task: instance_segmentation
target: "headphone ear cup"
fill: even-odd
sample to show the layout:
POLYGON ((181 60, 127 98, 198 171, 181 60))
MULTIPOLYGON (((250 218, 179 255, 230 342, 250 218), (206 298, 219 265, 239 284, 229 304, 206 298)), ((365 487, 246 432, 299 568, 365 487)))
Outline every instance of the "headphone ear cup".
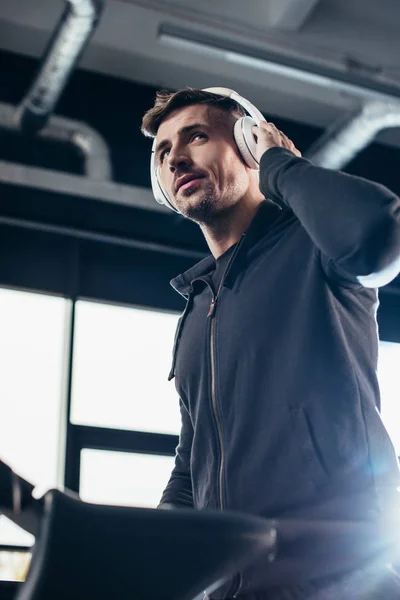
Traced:
POLYGON ((154 196, 157 202, 161 204, 165 204, 165 195, 159 180, 158 174, 158 170, 156 167, 152 173, 152 187, 154 196))
POLYGON ((153 194, 156 201, 161 205, 165 205, 176 212, 178 212, 171 202, 167 193, 164 189, 159 175, 159 170, 155 163, 153 155, 152 154, 151 163, 151 181, 153 194))
POLYGON ((257 123, 251 116, 244 116, 236 121, 234 127, 234 137, 240 153, 246 165, 255 170, 259 170, 259 164, 256 158, 256 151, 257 143, 251 128, 257 123))

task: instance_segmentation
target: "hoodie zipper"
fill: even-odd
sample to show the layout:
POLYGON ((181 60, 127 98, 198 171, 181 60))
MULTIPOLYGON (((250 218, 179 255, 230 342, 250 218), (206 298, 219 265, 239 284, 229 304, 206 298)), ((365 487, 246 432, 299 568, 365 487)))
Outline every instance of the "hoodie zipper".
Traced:
POLYGON ((216 294, 212 296, 212 300, 210 306, 207 317, 211 319, 210 338, 211 375, 211 392, 213 412, 217 427, 219 441, 221 453, 221 457, 218 481, 219 483, 219 498, 221 511, 224 507, 223 486, 223 471, 225 460, 225 456, 222 435, 222 429, 221 420, 217 409, 216 394, 215 344, 215 314, 217 302, 223 285, 226 274, 237 253, 244 238, 244 234, 231 256, 225 268, 216 294))
POLYGON ((222 438, 222 429, 219 414, 217 410, 216 401, 215 371, 215 357, 214 346, 215 324, 215 319, 213 318, 215 309, 215 300, 213 299, 208 316, 212 319, 211 322, 210 348, 211 352, 211 390, 213 411, 216 422, 220 447, 221 455, 219 474, 218 480, 219 482, 219 498, 221 511, 223 508, 223 472, 224 460, 225 460, 223 443, 222 438))
MULTIPOLYGON (((225 268, 216 294, 213 295, 207 317, 211 318, 210 343, 211 371, 211 383, 212 403, 214 415, 217 426, 219 441, 221 452, 221 457, 219 473, 219 498, 221 511, 224 507, 223 482, 223 471, 225 460, 225 456, 222 435, 222 429, 220 417, 217 409, 216 398, 216 384, 215 361, 215 314, 217 302, 223 285, 226 274, 238 251, 244 238, 244 234, 231 256, 225 268)), ((242 586, 242 578, 240 573, 233 579, 233 592, 232 597, 235 598, 242 586)))

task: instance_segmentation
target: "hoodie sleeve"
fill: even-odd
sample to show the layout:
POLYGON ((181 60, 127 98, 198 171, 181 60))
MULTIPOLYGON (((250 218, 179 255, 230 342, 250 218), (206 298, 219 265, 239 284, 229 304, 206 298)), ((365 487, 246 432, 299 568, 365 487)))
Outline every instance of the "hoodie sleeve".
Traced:
POLYGON ((158 508, 194 508, 193 501, 192 484, 190 470, 190 460, 193 435, 193 428, 189 414, 181 399, 180 404, 181 418, 182 422, 179 443, 176 449, 175 464, 168 483, 164 491, 158 508))
POLYGON ((400 199, 384 186, 358 177, 316 166, 306 159, 297 157, 291 152, 282 148, 271 148, 262 155, 260 165, 260 189, 264 195, 282 206, 287 206, 293 211, 321 254, 322 263, 329 274, 335 273, 337 277, 357 282, 366 287, 379 287, 385 285, 397 276, 400 270, 400 199))

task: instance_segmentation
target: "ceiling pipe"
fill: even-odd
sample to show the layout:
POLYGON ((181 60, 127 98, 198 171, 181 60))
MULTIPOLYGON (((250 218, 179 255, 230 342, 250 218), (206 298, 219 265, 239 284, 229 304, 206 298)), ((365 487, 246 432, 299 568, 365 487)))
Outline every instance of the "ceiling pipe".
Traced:
POLYGON ((400 127, 400 104, 372 100, 367 102, 355 112, 336 122, 330 127, 325 132, 308 150, 304 155, 316 165, 331 169, 340 169, 344 167, 372 142, 380 131, 390 128, 400 127))
POLYGON ((97 25, 105 0, 67 0, 67 5, 45 51, 38 73, 31 87, 17 109, 15 118, 22 130, 35 133, 44 127, 58 100, 69 78, 97 25))
POLYGON ((93 180, 107 181, 112 179, 112 169, 109 148, 106 142, 99 132, 84 122, 73 120, 58 116, 52 116, 45 127, 40 131, 39 136, 44 139, 51 139, 60 142, 66 142, 71 144, 78 149, 84 160, 84 172, 87 177, 93 180))
MULTIPOLYGON (((46 126, 38 132, 38 138, 51 140, 63 143, 69 143, 76 147, 82 155, 84 160, 84 172, 87 177, 92 180, 103 181, 108 181, 112 179, 112 170, 109 149, 107 144, 103 137, 94 129, 90 127, 85 123, 57 116, 51 116, 46 126)), ((4 103, 0 103, 0 128, 16 132, 21 132, 18 121, 15 118, 15 107, 4 103)))

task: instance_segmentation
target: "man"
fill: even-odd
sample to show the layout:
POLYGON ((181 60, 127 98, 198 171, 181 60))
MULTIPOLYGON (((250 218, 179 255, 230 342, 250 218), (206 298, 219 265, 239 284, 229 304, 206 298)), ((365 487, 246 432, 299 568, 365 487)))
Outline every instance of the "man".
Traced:
MULTIPOLYGON (((336 519, 341 520, 386 518, 396 509, 400 479, 396 455, 379 415, 379 392, 376 374, 378 343, 376 312, 378 304, 376 288, 389 282, 400 270, 400 200, 387 189, 366 180, 316 167, 303 158, 292 142, 271 123, 260 121, 252 127, 253 140, 238 141, 236 125, 244 114, 241 103, 209 91, 186 89, 175 93, 159 92, 154 107, 143 117, 142 132, 155 138, 152 165, 153 189, 176 211, 199 224, 212 254, 171 283, 187 302, 177 329, 170 379, 174 377, 181 404, 182 428, 173 472, 161 500, 160 507, 193 507, 197 509, 237 510, 270 518, 336 519), (253 144, 251 151, 260 173, 242 148, 253 144)), ((332 581, 318 581, 294 588, 269 590, 265 580, 265 564, 260 560, 211 597, 215 598, 382 598, 382 591, 374 595, 357 595, 355 586, 347 596, 349 579, 338 582, 342 587, 332 588, 332 581)))

